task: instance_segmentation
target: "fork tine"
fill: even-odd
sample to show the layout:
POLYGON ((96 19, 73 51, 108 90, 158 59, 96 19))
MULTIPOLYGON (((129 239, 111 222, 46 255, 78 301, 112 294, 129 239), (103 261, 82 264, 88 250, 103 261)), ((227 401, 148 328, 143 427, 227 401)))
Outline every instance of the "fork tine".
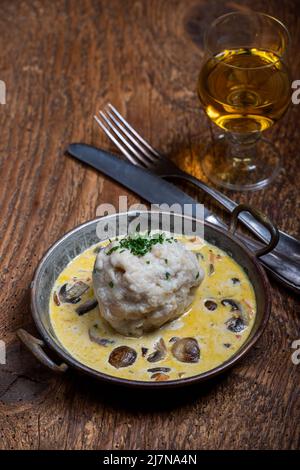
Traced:
POLYGON ((150 168, 154 165, 142 154, 135 149, 118 130, 107 116, 103 111, 99 111, 99 113, 109 127, 127 148, 127 152, 129 148, 131 153, 131 157, 135 156, 140 162, 142 162, 145 167, 150 168))
POLYGON ((132 135, 132 133, 127 130, 122 124, 123 123, 119 121, 119 119, 115 117, 113 113, 112 113, 106 108, 105 107, 105 112, 115 124, 122 132, 127 138, 130 141, 141 151, 143 155, 148 158, 151 162, 156 163, 157 161, 157 157, 152 154, 149 150, 142 145, 140 144, 139 140, 132 135))
POLYGON ((140 136, 136 130, 130 125, 116 109, 111 103, 107 103, 109 104, 107 105, 111 110, 125 126, 138 140, 141 143, 149 150, 152 155, 156 157, 161 158, 161 156, 144 138, 140 136))
POLYGON ((138 165, 138 164, 135 158, 132 157, 132 156, 126 149, 114 136, 109 130, 95 114, 94 117, 94 118, 98 124, 111 141, 115 144, 128 159, 130 162, 136 165, 138 165))

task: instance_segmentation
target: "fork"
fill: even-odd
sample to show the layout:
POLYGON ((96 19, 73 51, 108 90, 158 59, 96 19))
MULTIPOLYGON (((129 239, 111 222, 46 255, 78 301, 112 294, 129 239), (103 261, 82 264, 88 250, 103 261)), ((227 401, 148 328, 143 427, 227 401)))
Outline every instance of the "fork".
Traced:
MULTIPOLYGON (((162 178, 182 179, 192 184, 206 193, 224 209, 230 214, 238 204, 217 190, 210 187, 201 181, 177 167, 172 161, 160 153, 155 149, 142 137, 139 134, 109 102, 103 110, 99 110, 99 115, 94 117, 96 121, 108 137, 119 149, 126 158, 133 164, 138 165, 151 171, 162 178)), ((288 257, 292 257, 294 261, 300 260, 300 241, 284 232, 279 231, 280 235, 276 249, 288 257)), ((261 240, 264 242, 269 242, 269 233, 266 228, 259 223, 250 213, 244 212, 239 218, 241 222, 261 240)))

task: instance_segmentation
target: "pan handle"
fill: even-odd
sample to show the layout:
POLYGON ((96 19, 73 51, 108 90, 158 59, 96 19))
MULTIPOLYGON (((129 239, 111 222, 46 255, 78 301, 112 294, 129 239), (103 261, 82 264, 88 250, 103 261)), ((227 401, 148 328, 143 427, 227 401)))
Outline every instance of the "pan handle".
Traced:
POLYGON ((254 252, 255 256, 258 258, 270 252, 277 244, 279 240, 279 232, 277 228, 264 214, 248 205, 244 204, 239 204, 241 205, 236 206, 231 215, 231 219, 229 228, 229 232, 234 235, 237 227, 238 219, 239 214, 244 211, 248 212, 252 215, 264 226, 269 230, 271 236, 268 244, 264 247, 259 249, 254 252))
POLYGON ((55 364, 46 354, 42 348, 45 344, 43 341, 33 336, 23 329, 18 329, 17 333, 16 333, 18 337, 21 341, 27 348, 41 363, 55 372, 62 373, 68 369, 68 364, 62 363, 59 365, 55 364))

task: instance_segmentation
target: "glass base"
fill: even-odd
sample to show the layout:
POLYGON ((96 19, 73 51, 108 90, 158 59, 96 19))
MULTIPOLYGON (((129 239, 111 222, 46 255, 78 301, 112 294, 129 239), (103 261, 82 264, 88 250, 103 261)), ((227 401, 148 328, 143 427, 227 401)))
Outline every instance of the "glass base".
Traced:
POLYGON ((255 157, 247 157, 242 158, 232 155, 232 148, 228 138, 224 135, 220 135, 214 142, 207 147, 205 156, 201 161, 202 168, 206 176, 215 184, 232 190, 242 191, 248 191, 261 189, 272 182, 278 174, 281 168, 281 158, 279 153, 273 144, 265 139, 259 139, 255 145, 255 157))

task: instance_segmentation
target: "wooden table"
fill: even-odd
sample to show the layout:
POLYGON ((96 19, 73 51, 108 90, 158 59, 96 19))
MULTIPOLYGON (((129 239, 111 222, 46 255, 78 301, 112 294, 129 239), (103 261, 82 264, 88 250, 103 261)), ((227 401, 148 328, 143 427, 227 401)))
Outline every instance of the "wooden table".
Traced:
MULTIPOLYGON (((29 305, 29 285, 39 260, 50 244, 74 226, 95 217, 97 206, 103 202, 118 203, 119 194, 129 195, 129 204, 139 201, 134 195, 102 175, 63 155, 69 142, 80 141, 107 148, 112 148, 93 122, 92 115, 109 100, 159 149, 171 155, 183 168, 204 179, 199 166, 199 155, 204 144, 211 138, 209 124, 196 98, 195 85, 203 52, 202 46, 203 28, 217 16, 234 9, 254 8, 277 16, 288 25, 292 38, 292 77, 300 79, 300 47, 299 1, 232 1, 114 0, 24 1, 1 0, 1 78, 7 86, 7 105, 1 105, 1 194, 1 268, 0 339, 7 343, 7 366, 0 366, 0 447, 6 449, 208 449, 269 448, 294 449, 299 447, 299 367, 291 362, 291 343, 300 337, 299 303, 296 296, 272 282, 272 317, 262 338, 246 359, 230 372, 211 383, 161 396, 112 389, 71 372, 61 376, 54 375, 38 364, 17 340, 16 330, 22 327, 34 332, 29 305)), ((284 169, 274 184, 265 190, 250 194, 230 194, 236 200, 250 203, 264 211, 284 230, 299 237, 300 200, 299 189, 300 106, 292 105, 284 118, 269 134, 284 156, 284 169)))

